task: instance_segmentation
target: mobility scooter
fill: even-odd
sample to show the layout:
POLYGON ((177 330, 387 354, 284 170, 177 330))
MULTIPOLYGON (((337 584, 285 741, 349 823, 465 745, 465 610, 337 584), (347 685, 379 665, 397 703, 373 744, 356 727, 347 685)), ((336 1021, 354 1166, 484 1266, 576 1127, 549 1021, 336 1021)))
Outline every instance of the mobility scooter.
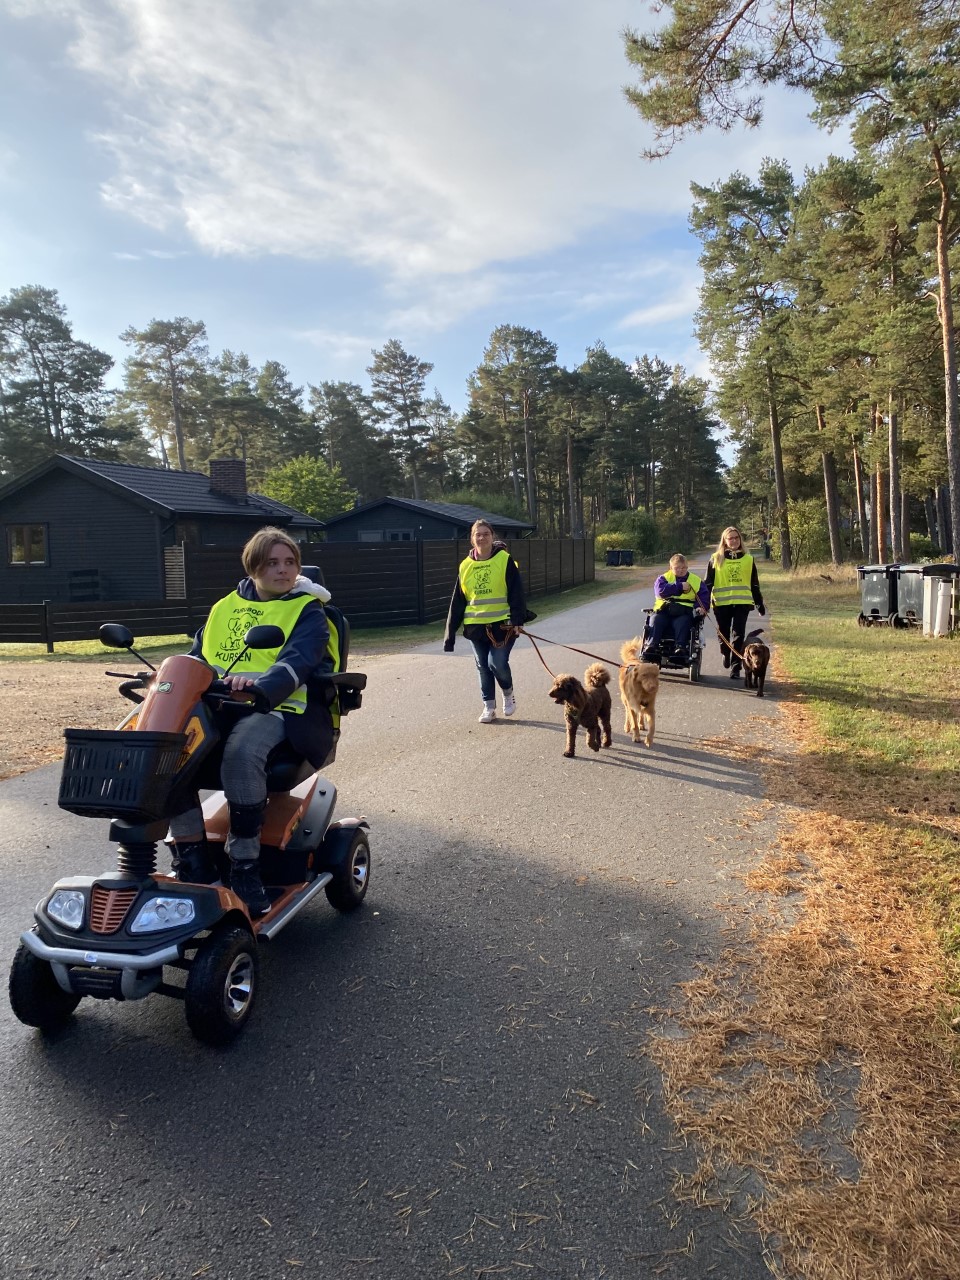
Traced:
POLYGON ((646 614, 642 638, 645 660, 658 663, 661 672, 684 674, 691 683, 700 682, 704 647, 701 636, 704 619, 695 613, 692 620, 689 645, 685 647, 678 646, 672 636, 666 637, 662 640, 658 651, 649 649, 653 627, 653 608, 648 607, 643 610, 646 614))
MULTIPOLYGON (((337 788, 283 742, 268 761, 268 804, 261 836, 261 872, 271 903, 268 913, 252 919, 244 902, 227 887, 228 860, 224 849, 230 816, 224 794, 216 791, 203 804, 207 840, 223 879, 211 885, 183 883, 157 870, 157 845, 167 837, 169 816, 184 809, 184 798, 200 789, 217 788, 224 739, 234 716, 261 713, 256 703, 241 702, 202 659, 184 655, 167 657, 156 670, 134 650, 131 631, 111 622, 99 628, 103 644, 128 650, 151 670, 107 675, 121 676, 120 693, 137 705, 115 731, 68 729, 58 804, 71 813, 110 820, 109 839, 118 844, 118 869, 95 876, 70 876, 58 881, 36 907, 34 928, 22 934, 9 979, 12 1010, 23 1023, 51 1032, 66 1022, 82 998, 136 1000, 155 992, 183 1001, 188 1025, 198 1040, 221 1046, 237 1037, 249 1020, 256 996, 260 949, 323 889, 331 906, 344 913, 360 907, 369 883, 370 853, 364 817, 333 819, 337 788), (166 980, 165 969, 186 971, 185 983, 166 980)), ((366 675, 346 672, 350 627, 338 608, 326 604, 336 670, 321 678, 334 720, 334 743, 324 767, 335 759, 341 716, 360 706, 366 675)), ((260 625, 246 632, 244 649, 278 647, 284 639, 280 628, 260 625)))

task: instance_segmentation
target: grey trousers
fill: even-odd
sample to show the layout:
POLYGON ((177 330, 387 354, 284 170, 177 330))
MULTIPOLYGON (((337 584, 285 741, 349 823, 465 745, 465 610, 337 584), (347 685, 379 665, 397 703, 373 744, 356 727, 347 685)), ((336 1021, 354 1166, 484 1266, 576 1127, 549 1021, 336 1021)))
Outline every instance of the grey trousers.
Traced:
MULTIPOLYGON (((239 721, 231 731, 225 745, 221 770, 221 780, 227 801, 232 805, 253 806, 263 804, 267 799, 266 762, 271 751, 285 739, 285 726, 281 715, 255 713, 239 721)), ((171 818, 170 831, 175 841, 184 842, 201 839, 204 828, 199 797, 194 797, 194 803, 186 811, 171 818)), ((231 834, 227 841, 227 853, 237 861, 255 860, 259 854, 259 837, 236 838, 231 834)))

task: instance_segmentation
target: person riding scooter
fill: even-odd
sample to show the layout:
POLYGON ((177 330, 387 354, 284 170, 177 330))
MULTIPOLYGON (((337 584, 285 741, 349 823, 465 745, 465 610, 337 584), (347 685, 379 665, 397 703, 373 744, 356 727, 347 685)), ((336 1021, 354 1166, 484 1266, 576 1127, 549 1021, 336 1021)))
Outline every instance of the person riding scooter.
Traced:
MULTIPOLYGON (((189 653, 209 664, 241 700, 256 702, 263 714, 246 715, 229 730, 219 776, 229 806, 230 829, 225 848, 230 861, 230 886, 255 917, 271 909, 259 869, 260 834, 267 797, 266 770, 269 754, 286 739, 316 768, 322 767, 330 751, 334 733, 328 694, 309 686, 309 676, 332 672, 336 663, 330 652, 330 630, 323 606, 331 593, 302 576, 299 546, 281 529, 267 526, 252 536, 243 548, 242 563, 247 575, 230 594, 214 604, 189 653), (245 670, 223 674, 243 648, 247 629, 258 624, 278 625, 286 637, 279 649, 248 649, 240 659, 245 670)), ((190 807, 170 819, 170 831, 174 841, 174 872, 180 882, 213 884, 220 875, 205 841, 203 816, 198 796, 193 797, 190 807)))
POLYGON ((704 616, 709 606, 709 593, 698 576, 690 571, 685 557, 678 553, 670 558, 668 570, 657 578, 654 589, 655 599, 652 627, 649 642, 641 657, 643 661, 656 661, 663 640, 672 635, 678 652, 687 652, 694 616, 704 616))

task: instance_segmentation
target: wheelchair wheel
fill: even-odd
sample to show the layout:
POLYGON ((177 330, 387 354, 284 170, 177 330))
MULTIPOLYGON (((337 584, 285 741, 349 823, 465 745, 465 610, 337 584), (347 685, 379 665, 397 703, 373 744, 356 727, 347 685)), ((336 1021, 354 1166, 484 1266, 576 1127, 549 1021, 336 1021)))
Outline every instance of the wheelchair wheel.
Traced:
POLYGON ((701 671, 702 653, 698 652, 691 662, 688 669, 688 678, 691 683, 699 683, 701 680, 701 671))

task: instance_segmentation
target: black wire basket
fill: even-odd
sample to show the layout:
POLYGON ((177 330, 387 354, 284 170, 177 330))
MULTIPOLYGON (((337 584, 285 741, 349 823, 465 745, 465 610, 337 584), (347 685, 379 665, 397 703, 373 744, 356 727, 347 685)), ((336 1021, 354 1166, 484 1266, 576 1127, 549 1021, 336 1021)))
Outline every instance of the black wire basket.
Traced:
POLYGON ((119 817, 141 822, 154 821, 166 816, 170 793, 186 757, 184 750, 187 739, 185 734, 166 732, 76 729, 64 729, 66 744, 58 801, 59 807, 78 815, 109 818, 119 817))

